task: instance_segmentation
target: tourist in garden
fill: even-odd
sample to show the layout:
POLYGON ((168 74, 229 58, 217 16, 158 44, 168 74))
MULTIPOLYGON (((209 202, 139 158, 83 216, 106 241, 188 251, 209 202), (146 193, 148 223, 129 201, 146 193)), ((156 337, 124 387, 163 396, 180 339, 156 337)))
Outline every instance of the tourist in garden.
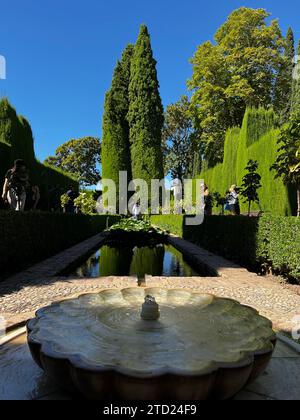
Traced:
POLYGON ((3 201, 8 203, 11 209, 15 211, 24 211, 26 200, 26 190, 29 184, 29 177, 27 167, 24 161, 19 159, 14 162, 14 167, 6 173, 2 196, 3 201))
POLYGON ((171 191, 173 192, 174 202, 174 214, 181 214, 182 212, 183 189, 182 183, 177 174, 172 184, 171 191))
POLYGON ((240 215, 239 195, 239 193, 238 189, 236 185, 232 185, 229 191, 229 193, 227 197, 228 206, 229 210, 233 216, 237 216, 240 215))
POLYGON ((138 202, 134 204, 132 211, 133 216, 135 220, 138 220, 140 216, 141 212, 141 207, 139 202, 138 202))
POLYGON ((213 199, 210 193, 208 186, 205 183, 204 188, 204 212, 205 216, 211 216, 213 211, 213 199))

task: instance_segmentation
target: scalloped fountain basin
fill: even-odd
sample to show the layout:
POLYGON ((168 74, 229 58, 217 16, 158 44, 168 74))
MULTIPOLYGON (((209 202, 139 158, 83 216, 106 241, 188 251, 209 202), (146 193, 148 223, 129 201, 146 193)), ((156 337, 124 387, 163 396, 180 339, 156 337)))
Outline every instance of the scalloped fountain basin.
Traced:
POLYGON ((94 294, 84 295, 76 299, 58 303, 37 312, 37 317, 28 323, 28 342, 34 359, 43 369, 65 388, 79 392, 89 399, 104 399, 113 397, 128 400, 158 400, 162 399, 183 400, 227 399, 232 397, 242 389, 246 384, 255 379, 265 370, 272 356, 276 341, 276 337, 270 321, 260 316, 254 309, 244 306, 233 300, 217 298, 211 295, 196 293, 180 290, 130 288, 122 290, 109 290, 94 294), (146 321, 141 318, 142 306, 147 295, 154 296, 160 308, 160 318, 153 321, 146 321))

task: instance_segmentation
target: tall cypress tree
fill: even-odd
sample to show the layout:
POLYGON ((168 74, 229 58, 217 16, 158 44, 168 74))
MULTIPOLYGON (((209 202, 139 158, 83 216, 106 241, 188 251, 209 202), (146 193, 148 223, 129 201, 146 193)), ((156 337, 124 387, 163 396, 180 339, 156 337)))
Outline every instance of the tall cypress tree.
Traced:
POLYGON ((164 175, 163 164, 162 141, 162 130, 164 119, 163 107, 159 91, 159 84, 157 76, 156 62, 153 56, 150 37, 147 27, 143 25, 140 30, 139 36, 136 44, 131 67, 131 77, 129 91, 129 97, 130 103, 128 116, 130 131, 132 169, 134 179, 144 179, 150 188, 151 179, 163 179, 164 175))
POLYGON ((30 124, 26 118, 22 116, 19 116, 19 123, 20 127, 19 128, 21 145, 20 144, 21 155, 20 155, 25 161, 28 165, 30 165, 35 161, 34 142, 32 130, 30 124))
POLYGON ((119 183, 119 171, 127 171, 129 181, 132 179, 129 134, 129 126, 127 118, 129 107, 129 89, 131 62, 134 48, 133 45, 128 45, 123 54, 121 61, 118 62, 114 72, 111 89, 107 92, 105 102, 105 108, 103 120, 102 155, 102 178, 114 180, 118 189, 119 183))
POLYGON ((285 48, 283 60, 281 67, 279 71, 276 85, 275 94, 274 106, 275 110, 280 116, 283 122, 287 121, 290 115, 292 98, 293 84, 294 59, 295 55, 295 43, 294 36, 292 28, 288 28, 287 35, 285 41, 285 48))
POLYGON ((299 40, 298 51, 297 50, 298 57, 298 61, 294 72, 293 85, 292 101, 291 110, 291 111, 294 115, 295 113, 300 114, 300 42, 299 40))

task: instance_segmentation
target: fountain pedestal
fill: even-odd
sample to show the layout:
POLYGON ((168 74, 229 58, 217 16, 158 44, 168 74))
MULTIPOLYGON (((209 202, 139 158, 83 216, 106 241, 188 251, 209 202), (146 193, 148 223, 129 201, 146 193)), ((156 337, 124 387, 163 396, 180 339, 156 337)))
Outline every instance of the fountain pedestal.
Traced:
POLYGON ((28 343, 35 362, 65 388, 79 392, 89 399, 101 399, 114 398, 128 400, 203 400, 210 398, 222 400, 233 397, 248 383, 256 379, 266 368, 272 356, 276 341, 271 322, 260 316, 258 312, 235 301, 183 290, 176 290, 131 288, 122 290, 108 290, 95 294, 84 295, 76 299, 56 303, 37 312, 36 317, 28 323, 28 343))

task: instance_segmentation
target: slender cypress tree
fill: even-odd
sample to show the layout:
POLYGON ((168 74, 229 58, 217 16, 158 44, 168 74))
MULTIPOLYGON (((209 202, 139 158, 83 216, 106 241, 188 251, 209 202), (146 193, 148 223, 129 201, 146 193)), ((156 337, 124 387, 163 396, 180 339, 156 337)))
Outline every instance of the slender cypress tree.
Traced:
POLYGON ((152 52, 150 36, 147 27, 143 25, 140 30, 139 36, 136 44, 131 67, 131 77, 129 91, 129 99, 130 103, 128 116, 130 131, 132 169, 134 179, 144 179, 150 188, 151 179, 163 179, 164 175, 163 164, 162 141, 162 130, 164 119, 163 107, 159 91, 159 84, 157 76, 156 63, 152 52))
POLYGON ((21 152, 21 156, 25 161, 28 165, 30 165, 35 161, 34 142, 32 130, 30 124, 27 119, 22 116, 19 116, 19 123, 20 137, 19 141, 21 142, 20 148, 21 152))
POLYGON ((298 61, 295 68, 294 72, 293 85, 292 101, 291 110, 292 114, 300 114, 300 40, 299 42, 297 54, 298 54, 298 61))
POLYGON ((119 183, 119 171, 127 171, 129 181, 132 179, 131 170, 130 142, 129 141, 129 126, 127 118, 129 107, 129 96, 128 92, 129 88, 131 63, 134 47, 130 44, 125 50, 120 61, 118 62, 114 72, 111 89, 107 92, 105 102, 105 108, 103 120, 102 158, 102 178, 114 180, 118 189, 119 183))
POLYGON ((295 55, 295 43, 293 30, 289 27, 285 41, 285 48, 283 60, 281 67, 279 71, 276 85, 275 94, 274 106, 275 110, 280 116, 283 122, 287 121, 290 115, 292 98, 293 84, 294 59, 295 55))

